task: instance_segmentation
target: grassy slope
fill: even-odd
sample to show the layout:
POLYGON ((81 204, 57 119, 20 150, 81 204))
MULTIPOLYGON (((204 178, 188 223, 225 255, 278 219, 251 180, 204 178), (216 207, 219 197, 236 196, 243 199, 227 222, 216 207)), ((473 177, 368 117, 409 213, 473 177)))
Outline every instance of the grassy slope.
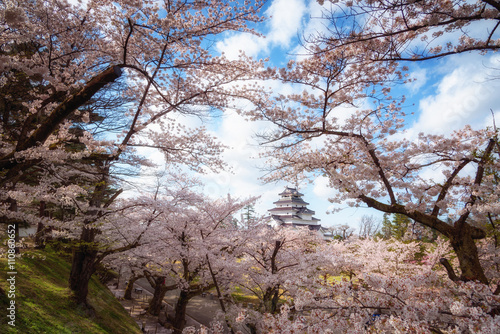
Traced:
MULTIPOLYGON (((83 309, 79 309, 71 299, 67 281, 69 276, 70 264, 55 253, 50 251, 26 251, 21 258, 16 258, 16 328, 7 324, 8 319, 5 315, 9 300, 0 297, 1 316, 0 321, 0 333, 55 333, 59 334, 90 333, 115 333, 119 334, 142 333, 134 321, 106 287, 99 283, 97 279, 92 279, 89 288, 89 302, 96 311, 95 316, 88 316, 83 309)), ((7 285, 7 261, 3 257, 0 261, 0 285, 5 292, 7 285)))

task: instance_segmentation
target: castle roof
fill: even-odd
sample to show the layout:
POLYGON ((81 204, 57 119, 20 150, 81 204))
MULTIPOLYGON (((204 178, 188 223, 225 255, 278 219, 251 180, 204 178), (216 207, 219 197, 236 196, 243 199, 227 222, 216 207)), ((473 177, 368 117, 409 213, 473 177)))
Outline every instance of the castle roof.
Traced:
POLYGON ((315 211, 309 209, 305 207, 301 207, 297 213, 311 214, 315 214, 315 211))
POLYGON ((281 205, 290 204, 301 204, 306 205, 310 204, 306 202, 301 198, 297 197, 293 197, 291 198, 283 198, 273 203, 274 204, 283 204, 281 205))
POLYGON ((286 225, 290 224, 289 220, 292 219, 294 225, 306 226, 311 225, 317 226, 320 219, 309 216, 315 214, 315 211, 311 210, 305 206, 309 204, 302 199, 303 194, 299 192, 296 188, 286 187, 284 191, 279 194, 282 198, 274 203, 276 205, 280 205, 268 210, 274 220, 282 225, 286 225))
POLYGON ((281 225, 285 226, 302 227, 308 226, 307 227, 310 229, 308 230, 319 231, 321 227, 321 225, 312 225, 296 223, 285 223, 281 225))
POLYGON ((283 196, 298 196, 300 197, 305 195, 301 193, 295 188, 287 187, 286 187, 284 191, 278 195, 283 196))
POLYGON ((305 207, 293 207, 287 206, 289 207, 276 207, 267 211, 271 212, 275 212, 277 213, 282 212, 286 212, 293 211, 298 214, 298 213, 303 214, 315 214, 315 211, 309 209, 305 207))

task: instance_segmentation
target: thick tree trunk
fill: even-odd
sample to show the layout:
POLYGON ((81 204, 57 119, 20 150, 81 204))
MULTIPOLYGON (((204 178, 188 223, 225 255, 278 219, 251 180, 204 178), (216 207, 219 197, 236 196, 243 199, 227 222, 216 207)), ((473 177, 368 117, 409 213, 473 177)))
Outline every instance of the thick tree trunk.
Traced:
POLYGON ((45 247, 45 227, 43 223, 41 222, 40 221, 37 225, 37 231, 36 231, 34 240, 35 244, 35 248, 40 249, 44 249, 45 247))
POLYGON ((154 294, 152 299, 151 300, 148 308, 148 312, 152 315, 157 316, 160 314, 162 306, 163 299, 165 295, 167 290, 161 287, 159 287, 154 290, 154 294))
POLYGON ((263 297, 263 301, 264 311, 269 313, 274 314, 276 313, 278 309, 279 295, 279 288, 268 288, 263 297))
POLYGON ((87 305, 88 286, 90 279, 92 275, 95 271, 95 261, 97 252, 88 251, 84 250, 76 250, 73 256, 72 268, 71 269, 69 284, 74 296, 75 301, 79 305, 87 305))
POLYGON ((137 280, 145 276, 141 275, 138 276, 132 275, 129 279, 129 280, 124 293, 124 299, 129 300, 133 299, 132 298, 132 295, 134 284, 137 280))
POLYGON ((154 280, 154 286, 151 284, 154 289, 153 296, 149 304, 147 311, 149 313, 152 315, 158 316, 160 314, 162 305, 163 299, 168 289, 165 285, 165 277, 161 276, 162 277, 156 277, 154 280))
POLYGON ((53 133, 57 126, 61 123, 75 110, 90 100, 93 96, 97 92, 108 83, 112 82, 121 76, 122 72, 118 66, 112 66, 93 77, 88 83, 77 92, 71 95, 67 98, 55 108, 53 110, 44 122, 23 142, 17 144, 16 150, 17 152, 36 146, 38 142, 42 143, 53 133))
POLYGON ((274 313, 278 312, 279 294, 279 290, 276 290, 273 295, 271 302, 271 312, 274 313))
POLYGON ((99 228, 89 227, 99 216, 99 212, 97 208, 101 208, 104 192, 108 184, 107 179, 110 169, 104 168, 102 172, 102 180, 95 188, 89 202, 89 206, 94 209, 87 211, 88 218, 84 221, 84 225, 76 248, 73 252, 73 258, 69 281, 70 288, 72 291, 77 304, 82 304, 87 306, 88 284, 91 277, 94 272, 99 261, 98 256, 98 246, 95 240, 96 235, 100 232, 99 228))
POLYGON ((480 263, 478 251, 470 229, 469 225, 465 225, 464 228, 459 229, 455 234, 450 237, 450 242, 457 256, 461 272, 460 280, 465 281, 479 281, 485 284, 489 284, 488 280, 480 263))
MULTIPOLYGON (((45 244, 46 239, 45 238, 46 230, 44 224, 40 221, 37 226, 37 230, 35 236, 34 243, 35 241, 35 248, 41 249, 45 248, 45 244)), ((39 211, 39 217, 46 217, 46 204, 45 200, 40 202, 39 211)))
POLYGON ((87 305, 88 286, 90 279, 96 268, 97 250, 93 243, 97 231, 96 229, 84 227, 82 231, 82 234, 79 242, 81 243, 73 253, 72 267, 70 272, 69 285, 72 291, 77 304, 87 305))
POLYGON ((167 291, 173 290, 177 288, 177 284, 167 286, 165 285, 166 281, 166 277, 164 276, 153 277, 146 269, 144 275, 153 289, 154 289, 153 296, 149 304, 147 311, 149 313, 156 316, 160 314, 162 306, 163 299, 167 291))
POLYGON ((185 326, 186 322, 186 310, 190 297, 188 292, 181 290, 175 306, 175 310, 174 318, 172 322, 172 325, 174 329, 174 334, 181 334, 185 326))

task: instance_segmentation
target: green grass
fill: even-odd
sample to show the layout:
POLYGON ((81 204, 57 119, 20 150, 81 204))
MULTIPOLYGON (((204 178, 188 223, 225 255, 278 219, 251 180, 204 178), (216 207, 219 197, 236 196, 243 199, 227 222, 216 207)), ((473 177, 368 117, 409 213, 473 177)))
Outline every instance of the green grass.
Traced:
MULTIPOLYGON (((6 314, 6 309, 9 305, 9 299, 5 297, 0 298, 0 308, 2 309, 0 321, 0 333, 52 334, 101 333, 115 333, 120 334, 141 333, 139 327, 107 288, 94 278, 90 281, 88 302, 95 310, 95 315, 91 316, 84 309, 79 307, 72 301, 68 283, 70 264, 67 260, 50 250, 42 251, 36 251, 24 251, 23 256, 16 259, 16 314, 15 327, 9 326, 6 314)), ((7 260, 3 257, 0 261, 0 287, 7 292, 7 260)))
POLYGON ((235 287, 231 294, 235 302, 240 303, 250 303, 256 305, 258 305, 260 301, 259 300, 256 296, 245 291, 239 287, 235 287))
POLYGON ((327 275, 326 280, 324 275, 320 275, 319 277, 324 281, 326 282, 324 283, 331 284, 341 282, 343 277, 347 277, 345 276, 337 276, 327 275))

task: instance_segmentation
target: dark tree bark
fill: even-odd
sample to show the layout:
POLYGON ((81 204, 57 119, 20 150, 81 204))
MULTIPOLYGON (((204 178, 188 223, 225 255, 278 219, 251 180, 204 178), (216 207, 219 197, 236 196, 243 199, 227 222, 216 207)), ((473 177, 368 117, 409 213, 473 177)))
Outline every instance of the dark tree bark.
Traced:
POLYGON ((165 277, 157 277, 155 280, 156 283, 154 287, 153 297, 150 302, 148 307, 147 312, 153 315, 157 316, 160 314, 164 297, 167 291, 168 291, 165 286, 164 281, 165 277))
POLYGON ((77 304, 87 305, 88 286, 90 278, 95 271, 99 262, 103 259, 103 254, 99 254, 99 246, 95 241, 95 237, 100 231, 96 228, 88 226, 99 218, 100 213, 97 208, 101 208, 104 200, 104 193, 106 189, 109 170, 104 167, 102 180, 95 189, 89 201, 90 207, 93 209, 86 213, 89 218, 85 219, 80 238, 73 252, 73 258, 69 281, 70 288, 73 292, 77 304))
POLYGON ((138 241, 137 239, 131 244, 115 249, 108 250, 104 252, 99 252, 98 245, 95 241, 95 235, 100 231, 97 229, 84 226, 82 234, 78 244, 73 252, 72 268, 70 273, 69 284, 70 288, 72 291, 76 302, 80 305, 90 306, 87 304, 88 286, 91 276, 94 274, 98 264, 101 263, 104 258, 110 254, 117 253, 131 249, 138 245, 138 241))
MULTIPOLYGON (((40 249, 46 248, 45 247, 47 240, 48 233, 49 233, 51 229, 47 227, 40 221, 37 225, 37 229, 34 240, 35 244, 35 248, 40 249)), ((47 216, 46 209, 46 204, 45 200, 40 202, 39 211, 39 217, 45 217, 47 216)))
POLYGON ((36 129, 30 136, 18 142, 15 149, 11 152, 0 158, 0 171, 5 173, 0 180, 0 186, 4 186, 8 182, 19 177, 19 173, 40 161, 20 161, 14 158, 16 153, 36 146, 45 142, 45 141, 72 112, 86 103, 102 88, 107 84, 112 82, 121 76, 121 70, 119 66, 112 66, 94 77, 81 89, 67 98, 54 109, 50 114, 36 129))
POLYGON ((175 312, 172 324, 174 330, 174 334, 181 334, 185 326, 186 322, 186 310, 188 303, 191 298, 189 293, 187 291, 181 290, 175 306, 174 312, 175 312))
MULTIPOLYGON (((384 174, 374 150, 370 151, 373 155, 373 161, 380 171, 381 179, 386 184, 386 188, 390 190, 391 204, 386 204, 364 195, 360 195, 358 198, 370 207, 386 213, 393 213, 402 214, 441 233, 450 239, 450 243, 459 261, 460 275, 452 274, 450 271, 451 266, 447 267, 444 261, 442 263, 447 271, 450 278, 457 277, 463 281, 478 281, 487 285, 490 284, 480 263, 478 251, 475 241, 486 237, 486 232, 482 229, 469 224, 470 212, 466 211, 452 224, 448 224, 439 218, 440 208, 438 204, 440 201, 445 199, 456 178, 463 169, 473 161, 477 162, 477 168, 473 185, 479 187, 482 183, 485 172, 486 165, 490 161, 493 150, 496 144, 496 138, 491 138, 481 155, 474 160, 469 158, 464 158, 458 166, 453 171, 443 185, 441 191, 431 212, 426 212, 410 211, 396 201, 392 188, 388 180, 384 174)), ((478 198, 472 191, 467 203, 467 205, 472 206, 477 203, 478 198)))
POLYGON ((144 275, 153 289, 154 288, 153 297, 150 301, 147 311, 149 314, 157 316, 160 314, 164 297, 167 291, 173 290, 177 288, 177 285, 172 285, 166 286, 166 276, 158 276, 154 277, 150 272, 145 270, 144 275))
POLYGON ((172 320, 172 325, 174 328, 174 334, 181 334, 183 330, 186 323, 186 309, 189 302, 192 298, 201 294, 215 287, 215 285, 211 284, 206 286, 202 286, 197 284, 191 284, 187 290, 181 290, 178 297, 174 310, 175 314, 172 320))
POLYGON ((91 228, 84 226, 82 232, 79 242, 80 243, 73 252, 73 258, 69 281, 69 285, 74 295, 74 299, 78 305, 83 305, 87 306, 88 284, 93 273, 95 272, 96 268, 98 252, 97 247, 94 242, 95 236, 98 232, 95 228, 91 228))
POLYGON ((137 275, 133 274, 129 279, 124 294, 124 299, 129 300, 133 299, 132 298, 132 295, 134 284, 137 280, 144 277, 144 275, 137 275))
POLYGON ((397 204, 388 205, 362 195, 360 197, 368 206, 387 213, 398 213, 403 214, 416 221, 441 233, 450 239, 450 243, 457 256, 461 273, 458 277, 463 281, 479 281, 485 284, 489 284, 488 280, 480 263, 478 251, 474 240, 486 238, 486 234, 482 229, 472 226, 466 222, 468 214, 460 218, 452 225, 446 223, 434 216, 414 211, 412 212, 407 211, 404 206, 397 204))
POLYGON ((263 299, 264 310, 269 313, 273 314, 277 313, 278 309, 279 295, 279 286, 275 286, 277 287, 268 288, 264 294, 263 299))
POLYGON ((489 284, 488 280, 486 276, 479 260, 479 255, 477 247, 473 238, 473 233, 470 225, 466 224, 460 228, 456 229, 454 234, 450 238, 450 243, 456 254, 459 261, 459 265, 461 270, 460 280, 465 281, 471 281, 476 280, 485 284, 489 284))
MULTIPOLYGON (((263 296, 263 305, 265 311, 274 314, 278 311, 279 294, 280 284, 267 288, 263 296)), ((278 273, 279 269, 278 268, 277 260, 277 256, 279 252, 283 245, 280 240, 275 241, 275 246, 272 254, 270 260, 271 272, 273 275, 278 273)))
MULTIPOLYGON (((92 223, 96 222, 102 215, 102 210, 106 209, 116 198, 122 191, 118 191, 106 201, 105 194, 108 189, 109 184, 108 180, 109 176, 109 161, 106 161, 101 173, 102 177, 101 182, 96 186, 92 195, 89 201, 89 205, 92 209, 87 212, 87 218, 84 222, 81 235, 73 253, 72 265, 69 282, 77 303, 87 305, 88 284, 92 274, 94 273, 98 265, 106 256, 132 249, 138 246, 143 235, 144 231, 137 236, 133 242, 124 246, 114 249, 110 249, 103 251, 99 249, 99 245, 95 240, 96 235, 100 233, 99 228, 89 227, 92 223)), ((147 226, 151 223, 150 221, 147 226)))

